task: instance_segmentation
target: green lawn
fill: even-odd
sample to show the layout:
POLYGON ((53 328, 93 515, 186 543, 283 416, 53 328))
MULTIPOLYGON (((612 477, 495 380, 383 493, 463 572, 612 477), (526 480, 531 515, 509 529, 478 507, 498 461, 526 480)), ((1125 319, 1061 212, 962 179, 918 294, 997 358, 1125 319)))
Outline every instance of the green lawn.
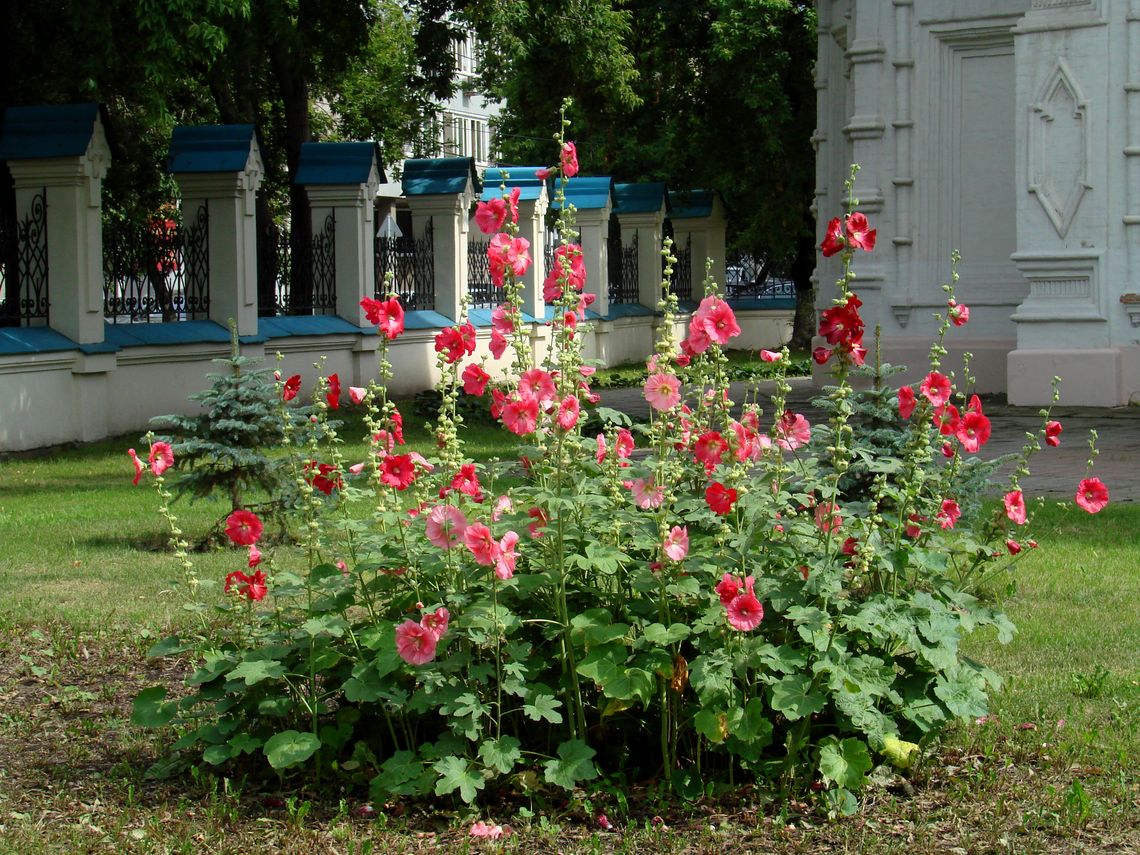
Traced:
MULTIPOLYGON (((180 676, 141 659, 150 639, 181 618, 169 585, 178 573, 168 553, 157 548, 166 537, 151 488, 131 486, 132 468, 124 450, 138 438, 114 440, 44 456, 0 461, 0 750, 0 852, 464 851, 470 845, 462 830, 476 817, 441 801, 430 815, 396 804, 372 819, 355 816, 358 796, 320 791, 299 792, 291 806, 248 785, 211 776, 159 785, 141 777, 162 746, 126 725, 132 696, 139 686, 180 676)), ((1007 579, 994 587, 1020 631, 1008 647, 978 635, 967 649, 1007 678, 994 700, 991 720, 957 726, 934 748, 909 782, 889 781, 867 793, 857 818, 830 824, 801 804, 758 805, 746 793, 686 809, 631 792, 629 814, 613 791, 584 793, 566 802, 535 804, 536 817, 496 816, 521 831, 506 846, 512 851, 607 851, 942 852, 1140 852, 1140 770, 1140 505, 1114 504, 1093 518, 1075 509, 1045 506, 1033 531, 1041 548, 1023 552, 1007 579), (622 833, 600 833, 592 817, 604 809, 622 833)), ((178 504, 187 534, 200 535, 222 511, 221 504, 178 504)), ((510 438, 493 428, 479 428, 470 448, 478 457, 508 456, 510 438)), ((200 575, 219 578, 242 563, 234 552, 195 555, 200 575)), ((423 452, 433 442, 408 409, 409 440, 423 452)), ((364 455, 364 445, 345 445, 346 460, 364 455)))

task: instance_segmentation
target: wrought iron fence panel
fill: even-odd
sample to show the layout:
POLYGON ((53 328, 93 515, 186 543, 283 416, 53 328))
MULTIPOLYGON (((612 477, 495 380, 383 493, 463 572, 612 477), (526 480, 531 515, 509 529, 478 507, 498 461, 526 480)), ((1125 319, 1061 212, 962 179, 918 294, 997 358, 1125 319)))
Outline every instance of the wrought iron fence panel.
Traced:
POLYGON ((692 247, 690 238, 684 247, 679 247, 675 244, 673 248, 673 253, 676 260, 673 266, 673 274, 671 282, 671 291, 680 301, 692 301, 692 247))
POLYGON ((405 311, 430 310, 435 309, 434 250, 433 225, 430 219, 423 235, 417 239, 412 235, 394 236, 376 235, 374 245, 376 299, 385 299, 389 292, 396 292, 405 311), (389 275, 392 281, 388 283, 389 275))
POLYGON ((313 236, 311 244, 312 285, 311 296, 311 312, 317 314, 327 314, 335 312, 336 304, 335 224, 335 213, 330 211, 321 230, 313 236))
POLYGON ((10 204, 0 204, 0 327, 20 325, 20 318, 18 296, 18 248, 16 222, 14 215, 14 195, 6 168, 0 163, 1 174, 4 185, 1 191, 6 195, 10 204))
POLYGON ((0 306, 0 324, 30 326, 47 324, 49 313, 49 274, 46 187, 34 196, 28 212, 22 219, 10 220, 3 224, 4 234, 0 236, 6 251, 2 289, 4 298, 0 306))
POLYGON ((258 240, 258 274, 259 316, 302 316, 314 314, 334 314, 336 309, 335 221, 335 213, 329 212, 320 230, 308 240, 294 245, 290 229, 283 226, 265 230, 258 240))
POLYGON ((502 300, 501 290, 492 282, 488 252, 490 241, 468 240, 468 294, 471 308, 495 308, 502 300))
POLYGON ((209 316, 209 274, 208 207, 202 204, 196 211, 193 220, 180 224, 169 218, 156 218, 145 224, 122 221, 105 222, 103 227, 104 319, 113 324, 130 323, 169 322, 209 316))
POLYGON ((623 246, 619 235, 609 237, 609 301, 611 305, 637 303, 639 299, 638 278, 638 240, 636 232, 630 245, 623 246))
POLYGON ((258 227, 257 248, 258 313, 262 318, 288 314, 291 275, 292 274, 289 229, 270 223, 258 227))
POLYGON ((781 273, 782 267, 771 260, 758 258, 748 253, 737 251, 729 253, 726 261, 725 294, 729 299, 744 299, 777 300, 794 299, 795 295, 794 284, 791 278, 781 273))

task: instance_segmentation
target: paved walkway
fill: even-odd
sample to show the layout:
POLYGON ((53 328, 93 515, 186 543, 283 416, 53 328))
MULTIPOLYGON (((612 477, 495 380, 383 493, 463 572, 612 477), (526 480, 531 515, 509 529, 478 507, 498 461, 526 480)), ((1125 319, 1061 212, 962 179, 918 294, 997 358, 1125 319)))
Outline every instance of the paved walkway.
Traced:
MULTIPOLYGON (((1021 480, 1026 495, 1073 499, 1078 482, 1085 476, 1090 428, 1098 431, 1097 447, 1100 452, 1093 472, 1108 486, 1112 501, 1140 501, 1140 407, 1102 408, 1057 406, 1051 416, 1062 423, 1061 445, 1057 448, 1045 447, 1030 460, 1031 475, 1021 480)), ((981 456, 990 458, 1021 450, 1027 433, 1041 429, 1040 408, 1009 406, 1002 397, 984 398, 984 410, 992 425, 991 441, 983 447, 981 456)), ((602 404, 626 413, 636 419, 647 419, 649 409, 640 388, 602 390, 602 404)), ((810 403, 819 394, 808 378, 794 378, 789 381, 793 388, 788 397, 788 408, 803 414, 813 424, 825 419, 822 412, 810 403)), ((730 393, 734 401, 743 401, 752 384, 732 383, 730 393)), ((769 412, 772 381, 762 381, 759 386, 762 406, 769 412)), ((1009 471, 1008 467, 994 475, 1002 485, 1009 471)))

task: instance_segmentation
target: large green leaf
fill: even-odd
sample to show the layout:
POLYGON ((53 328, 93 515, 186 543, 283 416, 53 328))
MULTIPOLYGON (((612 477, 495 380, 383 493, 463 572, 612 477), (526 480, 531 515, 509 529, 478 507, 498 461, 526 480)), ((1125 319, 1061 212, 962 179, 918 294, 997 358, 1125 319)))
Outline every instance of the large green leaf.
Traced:
POLYGON ((811 679, 805 675, 792 674, 784 677, 770 688, 770 702, 773 709, 784 714, 790 720, 796 720, 820 711, 825 703, 824 695, 813 688, 811 679))
POLYGON ((485 783, 482 775, 472 770, 467 759, 455 756, 448 756, 433 764, 432 768, 440 775, 435 786, 435 795, 445 795, 459 789, 460 798, 469 805, 475 800, 478 790, 484 789, 485 783))
POLYGON ((546 781, 571 791, 578 781, 594 779, 598 774, 592 760, 596 752, 581 740, 567 740, 558 747, 558 758, 548 761, 544 765, 546 781))
POLYGON ((320 740, 311 733, 304 733, 293 730, 286 730, 271 737, 264 745, 263 751, 273 769, 284 769, 304 762, 310 758, 321 746, 320 740))
POLYGON ((524 704, 523 709, 525 715, 536 722, 544 719, 553 724, 561 724, 563 720, 562 714, 557 711, 561 703, 553 695, 537 694, 531 703, 524 704))
POLYGON ((819 747, 819 768, 822 775, 839 787, 850 790, 859 790, 866 781, 866 774, 873 766, 868 748, 862 740, 855 738, 846 738, 841 741, 832 735, 822 740, 819 747))
POLYGON ((243 661, 226 675, 232 680, 243 679, 247 686, 251 686, 265 679, 275 679, 284 675, 286 671, 285 667, 280 663, 272 660, 259 660, 255 661, 243 661))
POLYGON ((521 743, 517 738, 508 735, 497 739, 490 739, 483 742, 479 750, 480 757, 487 766, 495 769, 502 774, 508 774, 521 757, 521 743))
POLYGON ((667 628, 662 623, 652 623, 645 627, 643 633, 646 640, 653 644, 661 646, 671 645, 676 642, 682 641, 688 637, 690 633, 689 627, 681 623, 674 623, 667 628))
POLYGON ((398 751, 382 764, 380 773, 373 778, 370 785, 370 793, 375 800, 380 801, 389 795, 404 796, 417 796, 427 792, 435 776, 412 751, 398 751))
POLYGON ((163 686, 153 686, 140 692, 135 698, 133 702, 131 721, 137 726, 148 728, 155 728, 165 726, 175 717, 177 706, 175 702, 165 702, 166 690, 163 686))

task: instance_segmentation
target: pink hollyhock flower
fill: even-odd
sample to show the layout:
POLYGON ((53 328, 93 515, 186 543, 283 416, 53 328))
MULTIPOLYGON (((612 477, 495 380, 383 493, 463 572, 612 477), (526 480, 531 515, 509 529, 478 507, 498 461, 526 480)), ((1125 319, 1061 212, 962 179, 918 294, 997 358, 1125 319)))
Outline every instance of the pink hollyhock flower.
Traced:
POLYGON ((508 202, 509 209, 512 223, 517 224, 518 220, 518 204, 521 194, 521 188, 515 187, 510 192, 508 202))
POLYGON ((706 488, 705 497, 708 506, 715 514, 723 516, 729 514, 738 498, 738 492, 733 488, 729 488, 718 482, 714 482, 706 488))
POLYGON ((758 437, 741 423, 733 420, 731 426, 733 433, 733 453, 736 460, 742 462, 751 459, 759 459, 762 450, 757 441, 758 437))
POLYGON ((838 504, 831 502, 817 505, 814 513, 816 525, 822 532, 827 533, 837 530, 842 526, 842 518, 838 504))
POLYGON ((476 344, 476 333, 474 327, 469 323, 465 323, 457 327, 443 329, 436 335, 434 348, 437 353, 442 353, 446 350, 445 359, 448 364, 453 364, 463 358, 464 355, 469 355, 474 352, 476 344))
POLYGON ((969 410, 960 420, 955 434, 968 454, 974 454, 989 440, 991 433, 991 424, 989 419, 978 410, 969 410))
POLYGON ((600 464, 604 462, 606 454, 606 440, 604 434, 600 433, 596 437, 596 451, 595 455, 597 464, 600 464))
POLYGON ((504 826, 496 824, 492 824, 479 820, 473 824, 469 832, 472 837, 494 840, 498 840, 505 836, 509 836, 513 831, 510 826, 504 826))
POLYGON ((513 577, 519 555, 516 548, 520 536, 515 531, 507 531, 498 543, 498 551, 495 562, 495 576, 502 580, 507 580, 513 577))
POLYGON ((823 365, 828 362, 832 354, 832 350, 821 346, 815 348, 812 352, 812 359, 819 365, 823 365))
POLYGON ((905 533, 907 537, 916 538, 920 536, 922 532, 920 524, 926 519, 915 512, 909 515, 907 524, 905 527, 905 533))
POLYGON ((522 397, 515 397, 510 399, 503 409, 501 417, 504 426, 516 435, 523 436, 534 432, 537 426, 539 407, 539 402, 532 394, 522 397))
POLYGON ((560 428, 565 431, 572 430, 579 418, 580 410, 580 404, 576 395, 571 394, 566 396, 561 402, 557 416, 557 422, 560 428))
POLYGON ((838 217, 830 220, 827 227, 825 237, 820 245, 821 250, 824 257, 830 257, 838 253, 844 249, 846 245, 845 239, 842 234, 841 221, 838 217))
POLYGON ((759 353, 761 360, 765 362, 779 362, 782 358, 782 353, 765 349, 761 349, 759 353))
POLYGON ((776 445, 785 450, 795 450, 810 442, 810 422, 802 415, 789 412, 785 412, 776 427, 776 445))
POLYGON ((425 614, 421 617, 420 626, 426 630, 434 636, 437 642, 445 635, 448 629, 450 616, 448 609, 442 607, 433 612, 425 614))
POLYGON ((638 507, 645 510, 659 508, 664 498, 664 488, 654 484, 652 478, 648 479, 638 478, 628 483, 635 503, 638 507))
POLYGON ((128 454, 133 464, 135 470, 135 474, 132 483, 133 485, 137 486, 144 470, 145 466, 139 458, 134 448, 128 449, 128 454))
POLYGON ((328 377, 328 387, 326 395, 326 402, 329 408, 334 410, 339 408, 341 389, 341 384, 338 374, 334 373, 328 377))
POLYGON ((507 216, 507 202, 501 198, 494 198, 485 202, 481 201, 477 204, 475 216, 476 225, 483 234, 491 235, 496 233, 502 228, 507 216))
POLYGON ((287 402, 294 399, 300 391, 302 379, 300 374, 290 376, 283 384, 282 389, 282 400, 287 402))
POLYGON ((703 318, 703 325, 709 337, 720 345, 727 345, 730 339, 741 334, 741 329, 730 306, 716 295, 703 298, 694 316, 694 320, 699 316, 703 318))
POLYGON ((437 505, 430 510, 426 518, 426 534, 430 543, 441 549, 449 549, 457 546, 462 542, 463 534, 468 526, 467 518, 458 508, 448 505, 437 505))
POLYGON ((463 371, 461 377, 465 393, 476 396, 480 396, 484 394, 487 384, 490 379, 490 375, 483 370, 477 363, 471 363, 463 371))
POLYGON ((706 472, 711 472, 722 461, 724 453, 728 450, 728 444, 718 431, 708 431, 697 438, 692 447, 694 457, 705 466, 706 472))
POLYGON ((620 459, 625 459, 629 458, 635 448, 634 438, 629 430, 625 428, 620 428, 615 441, 615 454, 620 459))
POLYGON ((935 407, 943 407, 949 403, 952 389, 949 378, 935 371, 929 373, 920 385, 920 393, 935 407))
POLYGON ((263 523, 255 513, 245 509, 240 509, 231 513, 227 518, 225 532, 230 541, 236 545, 247 546, 255 544, 259 539, 263 531, 263 523))
POLYGON ((523 373, 519 379, 518 392, 520 397, 533 397, 538 401, 539 405, 544 407, 557 397, 557 389, 553 377, 549 372, 539 368, 532 368, 523 373))
POLYGON ((949 319, 954 326, 960 327, 965 325, 969 322, 970 311, 968 307, 964 305, 958 304, 955 300, 951 299, 948 303, 949 311, 949 319))
POLYGON ((551 177, 553 171, 549 168, 540 168, 536 170, 535 175, 536 179, 540 181, 545 181, 551 177))
POLYGON ((234 590, 240 596, 245 597, 251 601, 260 601, 267 595, 267 578, 264 572, 258 570, 248 575, 241 571, 233 571, 225 577, 224 590, 227 594, 234 590))
POLYGON ((262 558, 262 554, 255 544, 250 544, 247 565, 250 568, 256 568, 260 563, 262 558))
POLYGON ((358 405, 363 402, 367 394, 367 389, 361 387, 349 386, 349 396, 352 403, 358 405))
POLYGON ((380 464, 379 477, 382 483, 399 491, 404 490, 416 480, 416 473, 414 463, 410 454, 402 455, 386 455, 380 464))
POLYGON ((366 318, 378 327, 378 332, 390 340, 396 339, 405 330, 405 313, 397 297, 392 297, 387 300, 381 301, 370 298, 363 298, 360 304, 365 311, 366 318))
POLYGON ((480 565, 489 566, 494 565, 499 557, 500 549, 498 542, 496 542, 487 526, 481 523, 475 523, 467 526, 464 532, 464 543, 480 565))
POLYGON ((1061 423, 1054 420, 1046 422, 1045 431, 1045 440, 1046 444, 1052 447, 1058 447, 1060 443, 1060 435, 1063 429, 1061 423))
POLYGON ((496 307, 492 312, 492 329, 501 333, 505 336, 514 332, 514 324, 511 316, 510 307, 505 304, 496 307))
POLYGON ((723 575, 721 580, 714 589, 723 605, 726 606, 736 598, 740 592, 743 584, 739 579, 726 572, 723 575))
POLYGON ((898 392, 898 409, 900 417, 904 419, 909 419, 915 409, 916 403, 916 398, 914 390, 911 386, 901 386, 898 392))
POLYGON ((412 665, 422 665, 434 659, 438 643, 438 639, 433 632, 420 624, 409 619, 397 627, 395 633, 397 653, 405 661, 412 665))
POLYGON ((682 343, 681 348, 688 355, 698 355, 707 351, 712 342, 705 320, 694 313, 690 323, 688 337, 682 343))
POLYGON ((572 178, 578 174, 579 170, 579 166, 576 147, 574 142, 568 141, 562 145, 560 153, 560 161, 563 174, 565 178, 572 178))
POLYGON ((505 336, 499 330, 493 330, 491 336, 489 344, 489 350, 493 358, 497 360, 502 357, 506 349, 508 342, 505 336))
POLYGON ((1109 493, 1108 489, 1099 478, 1093 477, 1084 479, 1079 484, 1075 499, 1077 505, 1090 514, 1097 513, 1107 506, 1109 499, 1109 493))
POLYGON ((513 509, 513 503, 509 495, 503 494, 496 499, 492 512, 492 522, 498 522, 505 513, 510 513, 513 509))
POLYGON ((461 464, 459 471, 455 475, 446 491, 457 491, 472 498, 476 503, 481 503, 484 497, 476 472, 475 463, 461 464))
POLYGON ((764 616, 763 607, 750 588, 736 597, 726 606, 728 623, 735 629, 739 631, 751 631, 759 626, 764 616))
POLYGON ((674 374, 656 373, 650 375, 645 382, 643 395, 653 409, 664 412, 676 406, 680 401, 680 380, 674 374))
POLYGON ((1018 555, 1022 550, 1021 545, 1016 540, 1008 539, 1005 542, 1008 551, 1010 555, 1018 555))
POLYGON ((174 464, 174 460, 172 448, 170 444, 164 441, 155 441, 151 446, 148 458, 151 470, 155 476, 160 476, 174 464))
POLYGON ((961 515, 960 505, 954 500, 950 499, 946 499, 942 501, 940 509, 935 518, 943 529, 953 529, 961 515))
POLYGON ((488 246, 488 257, 493 283, 501 287, 506 270, 510 269, 514 276, 519 277, 523 276, 530 265, 531 261, 529 253, 529 241, 521 237, 512 237, 505 233, 500 232, 494 236, 488 246))
POLYGON ((846 216, 847 243, 869 252, 873 250, 876 242, 876 230, 869 228, 869 224, 865 215, 859 212, 855 212, 846 216))
POLYGON ((1018 525, 1024 525, 1027 520, 1027 512, 1022 491, 1018 490, 1008 492, 1003 498, 1006 515, 1010 520, 1018 525))
POLYGON ((682 561, 689 552, 689 539, 687 526, 673 526, 664 541, 663 548, 665 555, 673 561, 682 561))

